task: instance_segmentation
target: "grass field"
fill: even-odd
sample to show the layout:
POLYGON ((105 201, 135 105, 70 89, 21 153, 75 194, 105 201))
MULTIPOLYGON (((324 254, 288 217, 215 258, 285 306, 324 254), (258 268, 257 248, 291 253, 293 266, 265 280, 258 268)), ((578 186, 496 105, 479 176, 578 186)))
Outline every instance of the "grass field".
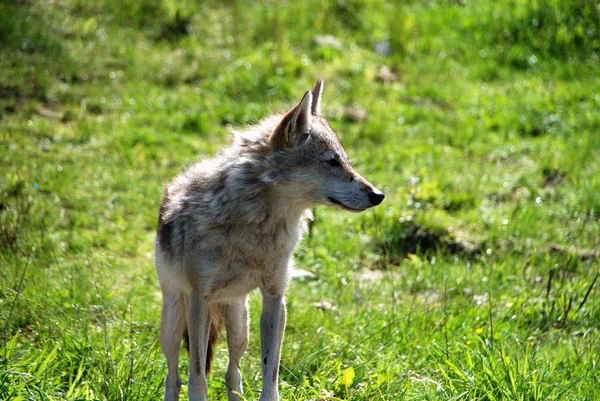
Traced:
MULTIPOLYGON (((325 80, 324 113, 340 136, 358 171, 388 195, 381 206, 358 215, 318 207, 311 232, 296 251, 296 264, 316 276, 291 282, 287 294, 289 316, 282 355, 280 394, 283 400, 600 400, 600 302, 598 277, 600 238, 600 12, 594 0, 421 1, 397 2, 359 0, 247 1, 122 0, 11 0, 0 3, 0 400, 153 400, 161 398, 167 366, 157 344, 161 298, 153 263, 153 244, 162 186, 190 162, 211 155, 229 141, 231 128, 242 127, 295 103, 320 75, 325 80)), ((251 343, 241 366, 248 400, 257 400, 261 385, 258 322, 260 295, 251 295, 251 343)), ((212 399, 224 399, 225 344, 221 341, 208 389, 212 399)))

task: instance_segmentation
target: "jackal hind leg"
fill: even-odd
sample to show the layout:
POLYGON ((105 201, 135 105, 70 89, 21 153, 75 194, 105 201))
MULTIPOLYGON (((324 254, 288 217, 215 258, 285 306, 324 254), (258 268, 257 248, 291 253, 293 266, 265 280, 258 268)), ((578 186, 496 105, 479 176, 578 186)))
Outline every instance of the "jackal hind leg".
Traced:
POLYGON ((225 379, 228 389, 227 393, 228 397, 228 401, 240 401, 240 398, 235 394, 236 392, 242 394, 243 390, 241 376, 239 367, 241 358, 246 350, 248 343, 248 312, 247 308, 246 297, 233 303, 222 305, 221 309, 224 317, 226 332, 229 355, 229 360, 225 379))

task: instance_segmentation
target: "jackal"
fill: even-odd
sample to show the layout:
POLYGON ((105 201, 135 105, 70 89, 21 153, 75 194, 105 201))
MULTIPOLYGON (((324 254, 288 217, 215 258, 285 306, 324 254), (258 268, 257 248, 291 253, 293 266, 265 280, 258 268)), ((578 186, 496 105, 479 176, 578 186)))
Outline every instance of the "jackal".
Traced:
POLYGON ((338 138, 320 112, 323 81, 319 79, 311 91, 306 92, 299 103, 285 114, 272 115, 251 128, 236 134, 233 143, 214 157, 190 166, 165 187, 159 217, 156 244, 156 265, 163 295, 160 341, 168 366, 164 400, 177 401, 181 387, 178 366, 181 339, 188 343, 190 360, 188 392, 190 401, 207 400, 206 375, 209 371, 212 351, 220 325, 225 325, 229 356, 229 361, 225 377, 229 401, 240 401, 236 393, 242 393, 242 383, 238 365, 247 347, 248 328, 247 293, 258 287, 262 294, 262 311, 260 320, 263 384, 260 401, 278 400, 278 373, 286 316, 284 296, 293 250, 305 229, 310 207, 326 205, 357 212, 382 203, 384 195, 352 169, 338 138))

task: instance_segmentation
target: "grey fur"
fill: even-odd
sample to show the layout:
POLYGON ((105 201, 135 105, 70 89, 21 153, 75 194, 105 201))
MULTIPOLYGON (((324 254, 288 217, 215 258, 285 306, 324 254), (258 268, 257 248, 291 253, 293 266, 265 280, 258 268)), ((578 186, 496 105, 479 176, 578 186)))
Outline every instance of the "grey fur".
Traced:
POLYGON ((285 324, 285 308, 284 295, 292 252, 305 229, 310 207, 322 204, 359 212, 381 202, 383 195, 353 170, 337 136, 320 115, 320 104, 323 82, 319 79, 312 91, 307 91, 299 104, 285 114, 272 115, 255 126, 237 134, 232 144, 213 158, 190 166, 165 187, 159 218, 156 245, 156 264, 164 299, 161 321, 161 344, 167 359, 169 372, 166 380, 165 401, 178 400, 181 383, 178 371, 179 344, 185 332, 189 332, 190 356, 189 400, 207 400, 206 366, 215 336, 211 333, 222 319, 225 323, 230 357, 226 377, 229 401, 240 400, 234 392, 242 392, 238 363, 247 346, 248 329, 246 299, 247 293, 258 287, 263 294, 263 310, 261 316, 261 344, 263 367, 263 389, 259 401, 278 400, 277 383, 281 346, 285 324))

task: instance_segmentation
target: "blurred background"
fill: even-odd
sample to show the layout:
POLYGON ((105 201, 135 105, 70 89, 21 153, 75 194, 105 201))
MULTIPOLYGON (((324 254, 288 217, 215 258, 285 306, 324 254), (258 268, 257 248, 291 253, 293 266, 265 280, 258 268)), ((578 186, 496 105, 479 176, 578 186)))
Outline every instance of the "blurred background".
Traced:
MULTIPOLYGON (((324 79, 323 112, 338 133, 357 170, 388 195, 381 206, 360 215, 321 208, 295 255, 303 276, 292 281, 288 292, 288 323, 282 356, 281 397, 287 400, 516 400, 599 399, 600 300, 597 294, 600 192, 600 5, 590 0, 423 1, 343 0, 316 1, 40 0, 3 0, 0 7, 0 400, 143 400, 160 398, 167 366, 157 344, 161 298, 153 263, 153 245, 162 186, 187 164, 213 154, 230 140, 231 132, 294 105, 319 76, 324 79)), ((247 399, 257 399, 261 387, 258 324, 260 296, 250 297, 252 322, 249 350, 242 364, 247 399)), ((224 370, 228 358, 222 342, 208 389, 215 400, 225 397, 224 370)))

